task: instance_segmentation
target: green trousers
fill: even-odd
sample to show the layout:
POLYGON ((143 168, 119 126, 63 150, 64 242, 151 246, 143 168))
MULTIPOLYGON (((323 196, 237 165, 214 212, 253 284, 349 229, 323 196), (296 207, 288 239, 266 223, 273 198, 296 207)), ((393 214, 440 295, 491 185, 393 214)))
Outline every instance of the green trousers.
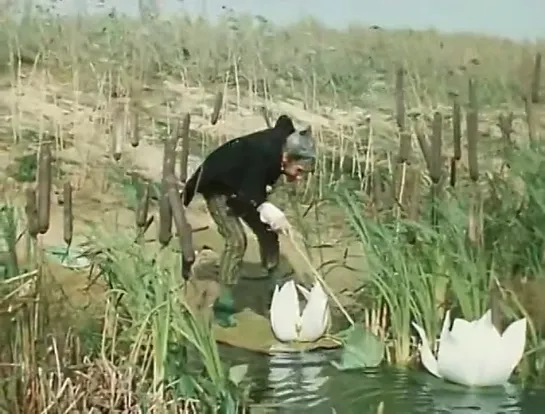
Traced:
POLYGON ((257 237, 260 249, 261 262, 264 274, 269 274, 279 266, 279 242, 277 233, 271 230, 260 220, 259 213, 251 206, 244 205, 234 199, 224 195, 215 195, 206 197, 207 208, 218 229, 218 231, 225 241, 225 247, 221 256, 219 266, 221 282, 228 287, 236 284, 240 276, 243 258, 247 248, 247 239, 242 222, 243 221, 247 224, 257 237))

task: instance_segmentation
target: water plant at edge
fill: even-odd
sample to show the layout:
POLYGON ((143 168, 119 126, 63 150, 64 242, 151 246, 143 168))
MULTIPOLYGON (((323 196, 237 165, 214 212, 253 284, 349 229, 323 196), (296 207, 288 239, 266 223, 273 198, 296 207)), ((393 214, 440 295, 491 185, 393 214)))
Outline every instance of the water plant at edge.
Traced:
POLYGON ((89 253, 94 263, 100 267, 113 295, 115 295, 121 317, 131 321, 123 328, 129 338, 144 336, 149 337, 155 350, 153 358, 153 367, 154 389, 160 392, 176 390, 188 397, 199 399, 209 407, 220 407, 224 413, 236 412, 241 394, 234 379, 221 361, 216 343, 212 334, 211 326, 192 312, 184 303, 182 293, 183 285, 180 276, 180 262, 179 255, 165 249, 142 245, 134 242, 136 235, 130 234, 117 234, 113 236, 97 233, 89 244, 92 248, 89 253))

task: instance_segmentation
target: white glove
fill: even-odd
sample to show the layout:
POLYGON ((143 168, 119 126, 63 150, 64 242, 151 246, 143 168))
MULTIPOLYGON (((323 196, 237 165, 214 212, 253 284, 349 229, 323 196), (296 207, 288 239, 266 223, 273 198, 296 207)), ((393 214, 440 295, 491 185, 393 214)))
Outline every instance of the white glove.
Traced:
POLYGON ((257 209, 260 215, 260 220, 264 223, 268 224, 272 230, 286 233, 290 230, 290 225, 284 213, 278 208, 270 202, 263 202, 257 209))

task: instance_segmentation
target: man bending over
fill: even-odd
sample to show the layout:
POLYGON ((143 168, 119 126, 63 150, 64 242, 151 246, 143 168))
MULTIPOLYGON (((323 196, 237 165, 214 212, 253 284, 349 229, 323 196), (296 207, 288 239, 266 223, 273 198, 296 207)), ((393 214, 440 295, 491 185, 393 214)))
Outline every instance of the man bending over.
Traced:
MULTIPOLYGON (((235 312, 232 288, 237 282, 240 275, 242 262, 247 246, 247 239, 240 219, 247 224, 257 237, 260 248, 262 270, 264 277, 271 277, 279 262, 279 245, 278 232, 288 232, 290 224, 282 211, 267 200, 267 186, 272 186, 283 174, 288 182, 297 182, 313 165, 316 155, 315 144, 309 127, 296 132, 292 121, 287 115, 281 115, 273 128, 264 129, 229 141, 211 152, 187 182, 183 192, 184 205, 188 206, 197 192, 204 196, 209 213, 216 224, 220 234, 225 240, 225 247, 220 259, 221 294, 214 306, 215 313, 231 315, 235 312)), ((234 327, 233 319, 229 317, 229 321, 222 324, 234 327)))

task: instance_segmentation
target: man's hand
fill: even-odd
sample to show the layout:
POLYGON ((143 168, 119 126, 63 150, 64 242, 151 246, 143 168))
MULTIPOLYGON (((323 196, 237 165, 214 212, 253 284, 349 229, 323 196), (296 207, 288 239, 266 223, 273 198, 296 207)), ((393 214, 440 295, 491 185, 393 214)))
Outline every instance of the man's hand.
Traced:
POLYGON ((284 213, 278 208, 270 202, 265 202, 256 209, 260 215, 260 220, 264 223, 268 224, 271 228, 273 230, 277 232, 288 233, 291 227, 284 213))

